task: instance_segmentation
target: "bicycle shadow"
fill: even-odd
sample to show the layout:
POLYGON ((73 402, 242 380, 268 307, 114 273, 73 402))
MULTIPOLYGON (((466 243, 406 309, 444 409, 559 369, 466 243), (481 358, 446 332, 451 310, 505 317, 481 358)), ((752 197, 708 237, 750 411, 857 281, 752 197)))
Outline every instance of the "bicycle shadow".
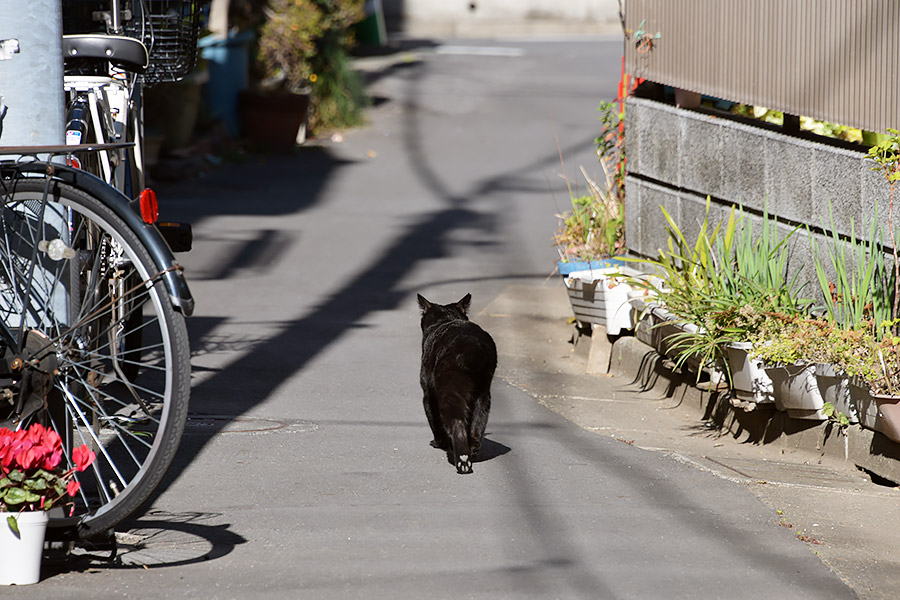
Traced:
POLYGON ((45 548, 41 580, 68 573, 96 572, 101 570, 144 569, 183 566, 218 559, 231 553, 236 546, 247 542, 246 538, 230 530, 231 523, 214 523, 222 517, 222 513, 171 513, 164 511, 150 511, 138 519, 117 528, 115 544, 95 544, 85 541, 76 542, 73 548, 45 548))

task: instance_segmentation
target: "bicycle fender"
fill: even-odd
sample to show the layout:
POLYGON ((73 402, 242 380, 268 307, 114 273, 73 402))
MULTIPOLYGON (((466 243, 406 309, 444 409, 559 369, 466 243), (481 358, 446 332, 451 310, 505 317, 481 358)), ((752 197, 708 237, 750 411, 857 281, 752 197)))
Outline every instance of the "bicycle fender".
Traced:
POLYGON ((178 268, 173 253, 155 226, 146 224, 132 208, 129 199, 122 193, 94 175, 66 165, 40 162, 25 162, 17 165, 19 171, 45 173, 52 167, 52 177, 94 196, 109 208, 131 228, 145 246, 159 271, 163 273, 162 278, 174 306, 186 316, 190 316, 193 312, 195 304, 187 283, 180 268, 178 268))

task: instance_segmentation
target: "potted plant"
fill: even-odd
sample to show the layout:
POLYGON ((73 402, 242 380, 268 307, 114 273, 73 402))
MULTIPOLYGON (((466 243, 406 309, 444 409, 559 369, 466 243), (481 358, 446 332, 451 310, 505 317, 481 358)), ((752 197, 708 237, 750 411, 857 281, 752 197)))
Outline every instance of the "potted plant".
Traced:
POLYGON ((572 209, 558 216, 561 225, 554 238, 560 257, 557 267, 564 280, 576 320, 584 327, 595 325, 605 326, 607 334, 618 335, 624 329, 631 329, 633 325, 627 299, 631 286, 617 279, 615 275, 625 273, 636 276, 637 272, 624 266, 626 262, 617 256, 624 251, 624 214, 622 201, 617 192, 615 178, 609 171, 605 163, 601 161, 605 176, 605 185, 603 189, 581 168, 589 192, 580 196, 569 187, 572 209))
POLYGON ((802 318, 785 318, 774 328, 762 328, 754 341, 754 355, 763 361, 766 373, 772 381, 774 399, 777 409, 785 411, 793 418, 820 420, 826 420, 827 416, 822 411, 825 402, 816 378, 816 364, 829 364, 830 354, 828 343, 830 328, 828 322, 802 318))
POLYGON ((256 85, 239 93, 238 102, 243 136, 261 147, 284 152, 293 148, 299 136, 304 135, 308 119, 309 101, 308 81, 312 73, 310 61, 316 50, 315 40, 323 32, 322 15, 313 2, 298 2, 294 0, 270 0, 263 10, 265 20, 260 27, 254 74, 258 80, 256 85))
POLYGON ((45 529, 48 521, 47 512, 57 506, 65 507, 67 498, 79 493, 80 483, 73 478, 76 472, 84 471, 95 459, 95 454, 84 444, 71 452, 73 465, 64 465, 61 438, 56 432, 35 423, 26 430, 13 431, 0 427, 0 523, 0 584, 30 584, 39 581, 45 529))
MULTIPOLYGON (((842 352, 836 353, 835 359, 842 370, 849 375, 849 392, 862 426, 881 432, 894 441, 900 442, 900 338, 891 334, 883 335, 880 340, 872 330, 866 331, 850 330, 844 335, 851 339, 842 352)), ((882 332, 889 331, 897 325, 897 321, 885 321, 878 326, 882 332)))
POLYGON ((623 265, 624 261, 616 257, 625 251, 624 231, 624 213, 623 206, 614 189, 615 181, 604 165, 605 189, 601 188, 587 173, 582 166, 581 170, 587 184, 587 193, 579 194, 569 187, 571 207, 568 211, 557 215, 559 226, 553 240, 559 254, 557 266, 560 274, 565 276, 574 271, 596 269, 623 265))
POLYGON ((685 346, 701 332, 696 309, 699 305, 708 306, 708 266, 712 248, 710 241, 716 239, 720 230, 718 223, 709 234, 709 210, 710 202, 708 198, 706 217, 700 227, 696 243, 690 243, 666 210, 661 208, 664 217, 668 224, 668 251, 660 249, 658 259, 626 259, 643 265, 650 275, 627 280, 634 288, 645 290, 647 296, 633 298, 632 305, 636 308, 637 330, 648 328, 654 333, 650 336, 659 354, 674 356, 679 367, 688 362, 706 364, 716 358, 696 347, 687 350, 685 346))
POLYGON ((616 104, 612 102, 602 102, 599 107, 602 134, 595 139, 597 156, 604 175, 604 184, 602 188, 587 173, 584 168, 580 169, 587 185, 587 193, 578 193, 566 177, 566 184, 572 208, 557 216, 560 226, 553 240, 559 253, 558 272, 564 276, 573 271, 596 269, 622 265, 622 261, 617 257, 625 252, 624 193, 624 102, 621 111, 616 110, 616 104))
POLYGON ((361 79, 350 67, 347 51, 351 44, 350 26, 361 19, 363 0, 270 0, 263 12, 265 19, 260 27, 254 74, 258 80, 257 84, 239 95, 243 135, 260 146, 278 151, 286 151, 305 138, 307 129, 352 126, 362 121, 361 109, 366 103, 361 79))

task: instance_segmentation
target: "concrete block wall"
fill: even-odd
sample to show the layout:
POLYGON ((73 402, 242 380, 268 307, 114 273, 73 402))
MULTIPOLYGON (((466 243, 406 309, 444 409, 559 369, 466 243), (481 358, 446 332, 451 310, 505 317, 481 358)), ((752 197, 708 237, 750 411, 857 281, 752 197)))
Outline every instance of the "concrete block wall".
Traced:
MULTIPOLYGON (((838 234, 850 235, 852 222, 857 236, 867 231, 877 211, 878 222, 882 224, 886 243, 890 242, 887 229, 888 186, 879 173, 870 170, 874 163, 864 159, 865 152, 854 151, 691 110, 644 98, 629 98, 626 108, 626 240, 629 251, 654 258, 667 242, 665 222, 659 207, 663 205, 691 241, 703 219, 707 194, 712 198, 711 219, 726 218, 732 204, 743 205, 749 212, 761 215, 764 208, 777 217, 783 235, 799 224, 824 229, 824 235, 815 234, 819 246, 826 249, 831 228, 829 202, 838 234)), ((817 288, 810 243, 804 230, 792 237, 792 264, 795 270, 803 265, 801 278, 817 288)), ((894 217, 900 223, 900 210, 894 217)))

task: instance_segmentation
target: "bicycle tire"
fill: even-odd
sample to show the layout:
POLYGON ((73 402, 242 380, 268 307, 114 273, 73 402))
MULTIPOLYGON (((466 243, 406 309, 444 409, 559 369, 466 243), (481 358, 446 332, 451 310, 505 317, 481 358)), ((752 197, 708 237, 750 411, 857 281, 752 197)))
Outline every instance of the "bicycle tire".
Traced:
POLYGON ((57 429, 63 439, 66 464, 73 464, 68 453, 74 447, 86 442, 98 455, 94 465, 77 476, 82 488, 72 505, 51 510, 50 528, 61 529, 76 528, 82 537, 98 536, 135 514, 153 494, 175 457, 186 423, 190 389, 190 356, 184 316, 175 310, 151 256, 136 234, 100 200, 64 182, 50 180, 47 204, 40 208, 47 180, 27 177, 14 181, 0 212, 0 318, 14 339, 7 342, 7 359, 16 343, 24 360, 44 361, 55 355, 55 375, 44 397, 43 407, 29 415, 16 426, 39 422, 57 429), (137 327, 143 341, 138 364, 128 364, 129 375, 123 374, 123 359, 117 353, 137 327), (72 252, 55 262, 45 246, 50 238, 60 239, 72 252), (138 284, 117 297, 113 281, 138 280, 138 284), (66 290, 60 302, 60 288, 66 290))

